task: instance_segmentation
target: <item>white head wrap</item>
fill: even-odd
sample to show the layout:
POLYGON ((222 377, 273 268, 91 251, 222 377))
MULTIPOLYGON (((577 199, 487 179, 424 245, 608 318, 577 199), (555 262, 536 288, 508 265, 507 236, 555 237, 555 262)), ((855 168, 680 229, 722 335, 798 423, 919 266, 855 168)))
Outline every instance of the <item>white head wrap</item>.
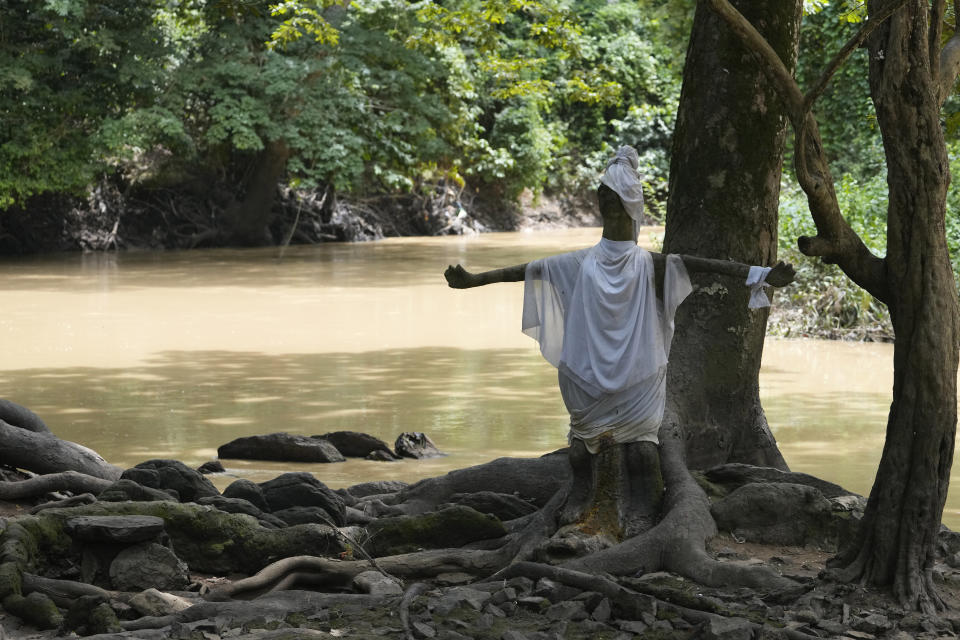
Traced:
POLYGON ((634 227, 635 237, 639 235, 639 229, 642 218, 644 204, 641 180, 638 172, 639 158, 636 149, 628 145, 624 145, 619 148, 614 156, 608 163, 605 171, 601 178, 601 182, 617 193, 620 198, 626 212, 634 220, 634 227))

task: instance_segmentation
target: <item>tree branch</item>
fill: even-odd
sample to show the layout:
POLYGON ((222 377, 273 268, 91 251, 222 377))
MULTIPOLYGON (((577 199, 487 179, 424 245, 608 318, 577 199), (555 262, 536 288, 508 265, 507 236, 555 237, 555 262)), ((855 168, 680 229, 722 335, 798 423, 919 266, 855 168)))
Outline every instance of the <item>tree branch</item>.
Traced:
MULTIPOLYGON (((767 76, 775 85, 781 98, 785 103, 795 131, 796 167, 797 179, 808 198, 809 207, 818 232, 815 238, 798 238, 798 246, 803 255, 821 257, 826 263, 835 263, 857 284, 882 301, 888 299, 885 264, 883 260, 873 255, 845 220, 840 210, 817 124, 809 108, 832 74, 852 49, 835 57, 825 74, 811 93, 804 96, 799 86, 780 58, 759 32, 726 0, 705 0, 743 40, 745 46, 759 57, 767 76)), ((883 21, 878 19, 868 30, 862 29, 860 35, 865 36, 883 21)), ((902 5, 902 0, 892 4, 894 9, 902 5)), ((882 18, 890 17, 885 10, 882 18)), ((856 38, 844 48, 851 47, 856 38)))
MULTIPOLYGON (((937 83, 939 104, 942 105, 951 93, 954 85, 960 72, 960 30, 958 30, 944 46, 940 53, 939 62, 938 82, 937 83)), ((960 5, 960 1, 954 3, 960 5)))
POLYGON ((931 61, 937 60, 940 54, 940 42, 942 34, 944 18, 946 11, 946 0, 932 0, 930 12, 930 21, 928 27, 929 34, 928 39, 929 53, 931 61))
POLYGON ((745 46, 758 57, 769 78, 777 87, 777 92, 786 105, 788 113, 795 127, 802 121, 804 98, 800 87, 777 53, 766 40, 741 13, 726 0, 705 0, 709 5, 743 41, 745 46))
MULTIPOLYGON (((834 74, 846 61, 855 50, 860 47, 869 35, 895 12, 903 6, 907 0, 899 0, 886 8, 875 17, 871 18, 865 22, 857 33, 848 41, 834 57, 827 66, 811 89, 804 95, 803 113, 810 111, 813 105, 823 92, 834 74)), ((946 0, 937 0, 942 4, 946 0)))

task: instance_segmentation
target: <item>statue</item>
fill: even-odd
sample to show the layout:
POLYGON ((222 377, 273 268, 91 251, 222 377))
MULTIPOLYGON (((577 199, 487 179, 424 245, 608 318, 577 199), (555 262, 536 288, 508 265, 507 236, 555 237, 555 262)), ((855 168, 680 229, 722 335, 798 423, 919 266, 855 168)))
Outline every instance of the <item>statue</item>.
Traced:
POLYGON ((793 266, 780 262, 772 267, 756 267, 729 261, 648 252, 636 244, 644 205, 636 150, 626 145, 618 150, 600 180, 597 195, 603 226, 601 241, 593 247, 510 267, 472 274, 460 265, 448 267, 444 274, 450 287, 464 289, 499 282, 525 281, 522 330, 539 342, 542 355, 557 368, 560 391, 570 416, 569 455, 574 481, 558 522, 591 535, 606 535, 614 542, 650 530, 659 516, 663 484, 659 468, 658 433, 665 406, 666 369, 677 308, 692 289, 687 272, 708 272, 741 278, 752 288, 750 307, 769 306, 763 286, 783 287, 795 277, 793 266))

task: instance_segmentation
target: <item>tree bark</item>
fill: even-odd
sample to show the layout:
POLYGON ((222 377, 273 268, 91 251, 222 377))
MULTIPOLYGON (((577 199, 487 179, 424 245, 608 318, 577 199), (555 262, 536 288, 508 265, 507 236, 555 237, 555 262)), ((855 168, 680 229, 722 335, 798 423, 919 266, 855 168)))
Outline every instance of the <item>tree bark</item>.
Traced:
MULTIPOLYGON (((777 250, 777 213, 786 119, 775 89, 760 70, 743 59, 750 54, 709 8, 698 6, 688 51, 673 148, 664 251, 763 265, 774 264, 777 250)), ((733 461, 787 469, 770 431, 759 399, 758 378, 768 311, 747 309, 748 291, 741 281, 694 275, 695 290, 678 311, 668 374, 668 397, 664 427, 677 429, 684 439, 688 465, 699 469, 733 461)), ((791 68, 796 58, 802 2, 795 0, 783 3, 737 2, 791 68)))
MULTIPOLYGON (((913 0, 896 12, 869 40, 871 89, 886 154, 889 191, 886 261, 891 318, 895 334, 893 396, 882 457, 857 540, 837 557, 847 578, 890 586, 903 605, 928 611, 940 606, 932 581, 935 545, 948 488, 957 418, 958 316, 957 295, 945 239, 946 192, 950 177, 940 117, 938 61, 931 61, 928 48, 929 4, 913 0)), ((869 2, 870 16, 882 10, 887 2, 869 2)))

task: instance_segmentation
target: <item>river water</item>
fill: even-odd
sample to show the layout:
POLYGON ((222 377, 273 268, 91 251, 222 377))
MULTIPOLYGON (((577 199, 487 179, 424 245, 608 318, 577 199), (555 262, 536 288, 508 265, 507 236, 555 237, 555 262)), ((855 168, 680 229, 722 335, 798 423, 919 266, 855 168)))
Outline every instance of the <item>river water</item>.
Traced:
MULTIPOLYGON (((281 257, 275 249, 106 254, 70 254, 0 262, 4 309, 0 317, 0 393, 40 414, 58 436, 87 445, 124 468, 153 457, 176 458, 193 467, 216 457, 217 447, 237 437, 281 431, 309 435, 344 429, 368 432, 391 443, 403 431, 425 431, 448 456, 430 460, 386 463, 358 460, 326 465, 225 460, 228 474, 213 477, 220 489, 239 476, 261 481, 287 470, 308 470, 333 488, 374 479, 414 480, 504 456, 534 456, 565 446, 566 416, 556 385, 556 373, 540 356, 535 343, 519 331, 523 285, 514 282, 458 292, 447 288, 441 274, 445 265, 459 262, 479 271, 595 244, 599 229, 579 229, 466 237, 394 239, 370 243, 291 247, 281 257)), ((869 492, 880 455, 892 381, 892 347, 885 345, 767 339, 761 374, 761 395, 769 421, 788 464, 863 494, 869 492)), ((944 518, 949 527, 960 527, 960 496, 951 495, 944 518)), ((656 229, 641 234, 642 244, 656 236, 656 229)))

